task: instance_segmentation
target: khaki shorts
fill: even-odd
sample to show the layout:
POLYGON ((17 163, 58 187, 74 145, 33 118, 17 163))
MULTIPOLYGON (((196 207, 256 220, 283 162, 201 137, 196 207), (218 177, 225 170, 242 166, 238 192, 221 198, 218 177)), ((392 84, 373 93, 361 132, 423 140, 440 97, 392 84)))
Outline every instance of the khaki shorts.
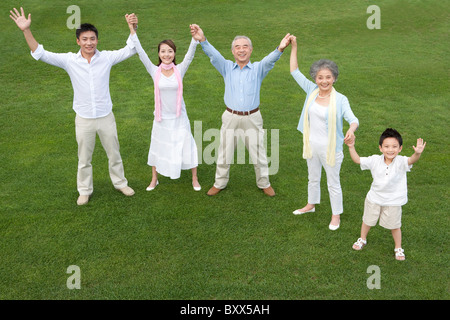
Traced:
POLYGON ((363 221, 366 225, 371 226, 375 226, 379 219, 379 225, 387 229, 397 229, 401 227, 402 206, 382 206, 375 204, 371 202, 366 198, 364 206, 364 210, 363 221))

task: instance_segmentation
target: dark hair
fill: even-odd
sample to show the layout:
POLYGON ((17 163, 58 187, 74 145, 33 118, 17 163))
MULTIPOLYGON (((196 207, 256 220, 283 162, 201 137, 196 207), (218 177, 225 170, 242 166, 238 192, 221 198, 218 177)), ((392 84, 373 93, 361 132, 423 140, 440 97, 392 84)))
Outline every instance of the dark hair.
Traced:
POLYGON ((402 138, 400 134, 397 130, 391 128, 387 128, 381 135, 380 137, 379 144, 381 146, 386 138, 392 138, 390 137, 397 139, 398 142, 401 147, 403 142, 402 139, 402 138))
POLYGON ((76 36, 78 40, 79 38, 81 33, 88 31, 92 31, 96 34, 97 40, 98 38, 98 31, 94 25, 87 23, 83 23, 85 24, 81 24, 79 28, 76 29, 76 36))
MULTIPOLYGON (((159 57, 159 53, 161 45, 164 44, 168 45, 169 47, 173 49, 175 54, 176 54, 176 47, 173 41, 169 39, 168 40, 164 40, 159 43, 158 46, 158 55, 159 61, 158 66, 162 63, 161 59, 159 57)), ((175 62, 176 56, 174 56, 174 58, 173 62, 176 66, 176 60, 175 62)))

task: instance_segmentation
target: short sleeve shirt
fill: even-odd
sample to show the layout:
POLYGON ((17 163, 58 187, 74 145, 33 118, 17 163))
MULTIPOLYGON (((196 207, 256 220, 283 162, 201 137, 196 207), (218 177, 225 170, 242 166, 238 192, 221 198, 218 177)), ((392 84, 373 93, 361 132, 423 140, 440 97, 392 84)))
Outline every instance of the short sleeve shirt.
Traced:
POLYGON ((370 170, 373 178, 373 182, 367 195, 367 199, 372 202, 381 206, 401 206, 407 203, 407 177, 406 173, 410 171, 413 165, 408 165, 408 157, 397 155, 394 159, 391 164, 387 165, 384 160, 384 155, 375 155, 367 157, 360 157, 360 164, 361 170, 370 170))

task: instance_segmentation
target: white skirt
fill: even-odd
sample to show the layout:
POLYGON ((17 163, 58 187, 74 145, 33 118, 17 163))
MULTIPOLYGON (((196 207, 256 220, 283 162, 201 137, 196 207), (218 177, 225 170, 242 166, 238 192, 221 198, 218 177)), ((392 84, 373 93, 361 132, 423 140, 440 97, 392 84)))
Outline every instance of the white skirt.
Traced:
POLYGON ((197 147, 194 139, 192 135, 189 120, 185 114, 181 114, 180 116, 174 119, 164 119, 160 122, 154 120, 151 136, 150 150, 148 156, 148 165, 156 167, 156 171, 161 175, 175 179, 179 179, 182 170, 192 169, 198 166, 198 160, 197 147))

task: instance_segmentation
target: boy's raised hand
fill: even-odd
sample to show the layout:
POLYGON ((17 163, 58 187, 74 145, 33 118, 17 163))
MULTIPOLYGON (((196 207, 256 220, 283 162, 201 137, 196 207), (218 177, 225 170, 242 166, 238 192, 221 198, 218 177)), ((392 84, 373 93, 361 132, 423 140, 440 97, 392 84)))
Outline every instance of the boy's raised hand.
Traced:
POLYGON ((411 165, 418 161, 421 156, 421 154, 423 151, 426 145, 426 141, 425 143, 422 138, 418 138, 420 139, 417 139, 417 145, 415 146, 413 146, 414 151, 415 151, 413 155, 412 156, 408 158, 408 165, 411 165))
POLYGON ((418 138, 420 139, 417 139, 417 143, 415 147, 414 145, 413 148, 415 152, 415 153, 420 154, 424 151, 426 145, 426 141, 425 143, 422 138, 418 138))
POLYGON ((10 10, 11 16, 10 14, 10 18, 14 21, 15 21, 16 25, 23 31, 30 28, 31 22, 31 14, 28 15, 28 18, 25 17, 24 11, 22 7, 20 8, 21 12, 20 14, 16 8, 12 9, 15 11, 10 10))

